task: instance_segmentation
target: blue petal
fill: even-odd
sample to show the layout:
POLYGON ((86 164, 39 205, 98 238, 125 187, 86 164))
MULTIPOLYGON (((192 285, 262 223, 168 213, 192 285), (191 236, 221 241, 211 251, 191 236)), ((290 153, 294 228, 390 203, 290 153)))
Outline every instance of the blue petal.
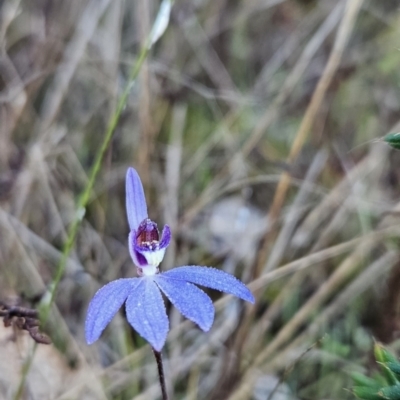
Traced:
POLYGON ((126 302, 126 313, 128 321, 132 326, 142 337, 148 341, 155 350, 160 351, 165 343, 169 328, 169 323, 164 304, 160 291, 158 287, 153 280, 153 276, 140 278, 140 283, 136 288, 129 296, 126 302))
POLYGON ((162 249, 166 248, 169 244, 171 239, 171 231, 169 226, 167 225, 165 225, 163 229, 161 239, 159 244, 159 248, 162 249))
POLYGON ((254 297, 248 288, 239 280, 232 275, 220 270, 211 267, 189 266, 182 266, 163 273, 162 275, 175 279, 179 279, 210 288, 234 295, 249 302, 254 303, 254 297))
POLYGON ((129 168, 126 175, 126 207, 129 225, 131 230, 136 230, 141 222, 148 217, 147 211, 147 207, 143 187, 140 178, 135 169, 129 168))
POLYGON ((154 277, 154 279, 157 284, 174 306, 187 318, 194 322, 204 331, 208 331, 212 326, 214 318, 214 308, 211 299, 201 290, 190 283, 174 279, 170 279, 166 274, 161 274, 154 277))
POLYGON ((89 304, 85 325, 85 336, 88 344, 92 344, 98 339, 105 328, 110 322, 125 301, 129 294, 139 282, 139 278, 131 278, 127 279, 119 279, 111 282, 99 289, 89 304))

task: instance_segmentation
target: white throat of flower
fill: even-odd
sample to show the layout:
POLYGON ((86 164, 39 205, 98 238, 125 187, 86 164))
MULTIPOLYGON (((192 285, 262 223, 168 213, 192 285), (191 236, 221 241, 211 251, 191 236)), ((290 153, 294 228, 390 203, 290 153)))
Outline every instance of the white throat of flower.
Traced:
POLYGON ((158 266, 149 265, 139 269, 139 275, 144 276, 153 276, 159 273, 159 269, 158 266))
POLYGON ((159 266, 164 257, 165 251, 167 249, 159 249, 158 246, 158 242, 157 245, 154 245, 154 249, 150 250, 151 251, 146 251, 142 253, 146 259, 148 266, 152 266, 157 267, 159 266))

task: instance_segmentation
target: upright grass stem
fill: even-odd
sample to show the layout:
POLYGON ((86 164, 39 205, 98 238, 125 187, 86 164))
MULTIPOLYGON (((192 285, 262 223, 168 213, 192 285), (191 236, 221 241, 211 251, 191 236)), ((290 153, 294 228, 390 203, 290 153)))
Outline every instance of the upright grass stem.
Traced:
POLYGON ((168 396, 166 388, 164 371, 163 367, 162 354, 153 348, 153 352, 156 360, 158 370, 159 380, 161 390, 162 394, 162 399, 164 400, 168 400, 168 396))

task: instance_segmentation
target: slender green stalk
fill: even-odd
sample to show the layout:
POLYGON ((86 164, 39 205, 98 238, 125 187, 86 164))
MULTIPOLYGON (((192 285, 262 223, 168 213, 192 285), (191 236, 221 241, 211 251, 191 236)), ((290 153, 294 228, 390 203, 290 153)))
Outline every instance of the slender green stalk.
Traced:
POLYGON ((38 344, 36 341, 27 359, 23 365, 22 370, 20 382, 18 386, 17 390, 13 398, 15 400, 19 400, 23 394, 23 390, 25 386, 26 378, 31 366, 38 344))
POLYGON ((163 366, 162 356, 161 352, 159 352, 154 349, 153 348, 154 357, 155 355, 158 370, 159 380, 161 390, 162 394, 162 399, 164 400, 168 400, 168 396, 166 388, 165 378, 163 366))

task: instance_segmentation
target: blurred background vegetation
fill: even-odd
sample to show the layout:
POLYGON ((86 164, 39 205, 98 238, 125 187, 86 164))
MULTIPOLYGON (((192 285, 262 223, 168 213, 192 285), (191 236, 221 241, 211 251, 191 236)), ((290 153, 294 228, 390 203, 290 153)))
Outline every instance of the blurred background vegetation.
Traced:
MULTIPOLYGON (((114 131, 56 294, 47 332, 54 344, 38 346, 25 380, 22 368, 35 343, 19 326, 0 327, 0 399, 159 399, 156 367, 149 346, 129 328, 122 311, 94 346, 85 345, 83 330, 86 307, 95 290, 112 279, 136 276, 127 248, 128 228, 125 211, 124 175, 128 166, 134 166, 143 178, 152 220, 171 225, 174 237, 162 265, 163 270, 186 264, 210 265, 234 274, 250 285, 257 299, 256 306, 247 307, 234 299, 212 293, 217 312, 213 329, 206 335, 170 308, 171 329, 164 355, 170 398, 224 400, 354 399, 349 371, 371 374, 377 368, 372 356, 373 338, 383 342, 394 352, 399 348, 400 278, 399 242, 400 230, 400 154, 380 141, 386 133, 400 131, 400 12, 398 0, 175 0, 166 31, 147 56, 114 131)), ((38 309, 49 295, 72 221, 77 219, 79 194, 88 186, 88 177, 129 74, 152 28, 160 3, 153 0, 0 0, 0 303, 38 309)))

